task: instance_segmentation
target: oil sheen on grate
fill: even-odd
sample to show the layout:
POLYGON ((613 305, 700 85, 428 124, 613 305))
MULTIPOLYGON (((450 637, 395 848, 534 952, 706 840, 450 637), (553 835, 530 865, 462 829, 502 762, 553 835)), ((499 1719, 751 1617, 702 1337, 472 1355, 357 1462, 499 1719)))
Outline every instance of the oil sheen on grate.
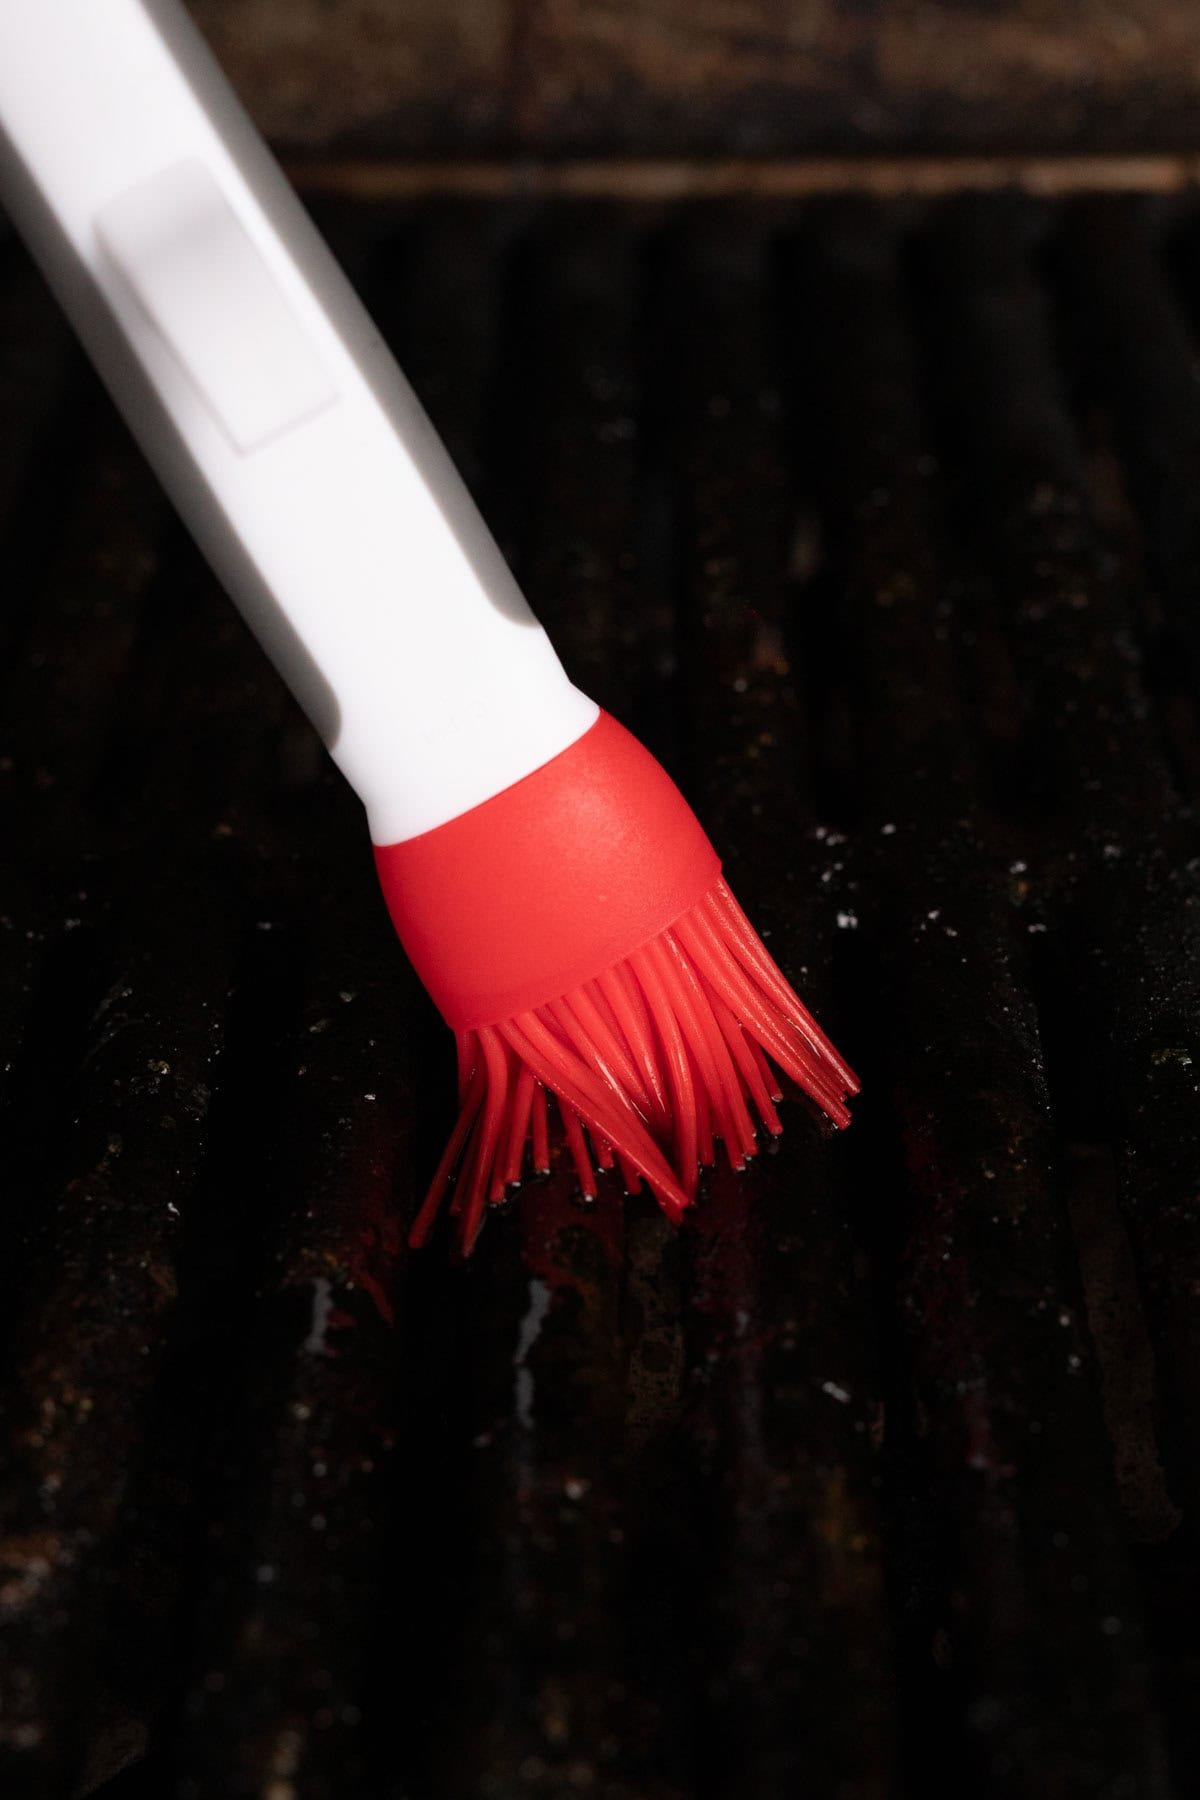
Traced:
POLYGON ((835 1141, 795 1102, 778 1152, 748 1179, 716 1171, 682 1233, 611 1186, 585 1211, 564 1168, 492 1217, 471 1266, 403 1251, 403 1232, 452 1110, 452 1047, 393 944, 354 804, 176 524, 13 243, 0 244, 0 1097, 3 1131, 0 1789, 6 1800, 334 1800, 882 1800, 895 1795, 1179 1800, 1198 1791, 1200 1415, 1200 847, 1192 807, 1200 778, 1200 221, 1186 204, 1101 199, 1051 207, 1001 196, 917 208, 829 200, 804 210, 440 205, 327 219, 578 681, 642 735, 693 796, 747 906, 866 1079, 853 1129, 835 1141))

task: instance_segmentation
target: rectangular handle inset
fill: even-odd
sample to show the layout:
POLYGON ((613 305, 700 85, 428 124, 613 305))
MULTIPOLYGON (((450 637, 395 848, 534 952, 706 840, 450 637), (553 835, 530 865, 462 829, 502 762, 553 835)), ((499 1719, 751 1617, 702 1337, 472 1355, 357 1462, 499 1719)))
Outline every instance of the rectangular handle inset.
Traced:
POLYGON ((167 168, 105 206, 95 221, 102 252, 119 272, 202 401, 237 450, 245 455, 336 401, 338 390, 255 244, 203 163, 188 159, 167 168))

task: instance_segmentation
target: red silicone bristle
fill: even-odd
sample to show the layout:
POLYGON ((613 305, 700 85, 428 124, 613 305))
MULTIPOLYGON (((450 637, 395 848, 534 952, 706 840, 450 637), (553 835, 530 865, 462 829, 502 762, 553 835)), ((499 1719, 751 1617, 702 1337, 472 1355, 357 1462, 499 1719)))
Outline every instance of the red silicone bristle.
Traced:
POLYGON ((599 976, 596 983, 611 1003, 615 1014, 620 1022, 632 1054, 645 1079, 646 1087, 653 1097, 658 1115, 665 1127, 669 1127, 671 1114, 654 1034, 644 999, 630 971, 623 963, 599 976))
POLYGON ((524 1065, 520 1065, 514 1091, 508 1140, 503 1167, 503 1182, 507 1188, 520 1180, 525 1146, 530 1134, 536 1082, 532 1072, 524 1065))
POLYGON ((535 1091, 532 1112, 532 1123, 531 1134, 533 1166, 536 1173, 544 1175, 550 1172, 548 1105, 546 1087, 539 1081, 535 1081, 535 1091))
POLYGON ((733 1057, 746 1090, 753 1100, 763 1125, 773 1135, 778 1135, 781 1127, 769 1084, 772 1079, 763 1053, 749 1040, 721 997, 714 992, 709 997, 714 1017, 733 1057))
MULTIPOLYGON (((592 981, 579 992, 593 1004, 613 1037, 629 1058, 635 1077, 630 1093, 639 1092, 644 1100, 644 1113, 654 1129, 665 1128, 668 1122, 668 1114, 665 1102, 657 1091, 652 1048, 648 1053, 650 1068, 645 1067, 626 1027, 618 1016, 607 991, 600 981, 592 981)), ((629 1021, 636 1034, 633 1014, 627 999, 618 993, 629 1021)))
POLYGON ((656 1024, 665 1056, 667 1076, 673 1102, 675 1162, 682 1185, 688 1194, 694 1193, 698 1175, 698 1133, 692 1072, 678 1019, 672 1009, 653 962, 644 946, 630 958, 629 962, 656 1024))
POLYGON ((575 1168, 582 1196, 586 1199, 596 1199, 598 1192, 597 1181, 588 1152, 580 1119, 572 1107, 566 1106, 561 1109, 567 1142, 575 1168))
POLYGON ((647 1108, 644 1091, 631 1062, 608 1032, 598 1013, 591 1007, 591 1017, 586 1002, 579 1004, 580 995, 571 996, 574 1005, 562 1000, 545 1009, 545 1021, 568 1047, 613 1090, 623 1092, 644 1115, 647 1108))
POLYGON ((477 1077, 464 1098, 456 1124, 444 1151, 417 1218, 409 1233, 412 1247, 420 1247, 425 1241, 443 1202, 446 1186, 456 1166, 483 1099, 485 1078, 481 1067, 477 1077))
POLYGON ((707 1094, 702 1081, 696 1084, 697 1146, 697 1158, 701 1169, 710 1168, 714 1165, 715 1157, 711 1108, 707 1094))
POLYGON ((652 962, 677 1022, 691 1062, 699 1076, 698 1090, 701 1086, 713 1120, 713 1128, 721 1138, 734 1161, 742 1160, 738 1152, 738 1137, 709 1045, 700 1026, 691 997, 676 965, 660 939, 646 946, 645 954, 652 962))
POLYGON ((619 1093, 606 1091, 584 1064, 559 1042, 533 1013, 525 1013, 499 1027, 514 1053, 528 1062, 538 1076, 565 1104, 569 1105, 612 1142, 647 1181, 668 1211, 679 1212, 689 1203, 690 1191, 681 1187, 664 1155, 655 1145, 635 1111, 619 1093))
POLYGON ((754 1127, 745 1099, 742 1085, 713 1012, 711 1003, 673 933, 667 932, 662 941, 664 957, 670 960, 705 1049, 707 1065, 718 1084, 721 1100, 719 1109, 723 1122, 723 1136, 732 1159, 735 1142, 740 1145, 744 1158, 755 1156, 757 1149, 754 1127))
POLYGON ((774 1070, 758 1042, 744 1033, 739 1026, 740 1035, 748 1047, 772 1102, 778 1104, 784 1096, 774 1070))
POLYGON ((849 1119, 845 1102, 858 1083, 792 991, 722 882, 664 932, 579 987, 493 1025, 457 1034, 462 1103, 459 1119, 413 1231, 413 1243, 423 1242, 458 1167, 452 1206, 464 1249, 470 1250, 491 1202, 522 1176, 527 1149, 535 1172, 550 1167, 548 1095, 553 1092, 581 1192, 590 1199, 599 1190, 596 1169, 617 1169, 627 1192, 648 1185, 670 1218, 678 1222, 695 1192, 700 1167, 712 1164, 717 1134, 729 1163, 738 1168, 758 1150, 757 1122, 770 1134, 779 1133, 777 1065, 839 1125, 849 1119))
POLYGON ((823 1063, 791 1018, 779 1012, 771 1000, 755 987, 725 949, 710 920, 697 911, 677 923, 676 929, 694 963, 746 1027, 751 1028, 769 1054, 801 1088, 810 1094, 839 1126, 848 1122, 849 1116, 842 1097, 845 1090, 833 1070, 823 1063))
POLYGON ((554 1010, 560 1020, 569 1019, 571 1024, 571 1040, 577 1047, 583 1042, 590 1042, 600 1062, 611 1069, 616 1079, 644 1115, 649 1117, 654 1110, 653 1102, 629 1053, 618 1034, 613 1031, 585 987, 566 997, 554 1010))
POLYGON ((641 1193, 643 1185, 641 1177, 624 1156, 619 1152, 614 1152, 616 1164, 622 1182, 623 1190, 628 1196, 641 1193))
POLYGON ((725 939, 758 984, 786 1017, 790 1018, 836 1074, 847 1091, 857 1093, 861 1087, 857 1077, 841 1057, 768 953, 756 931, 728 888, 721 881, 704 903, 705 909, 725 924, 725 939))
POLYGON ((473 1245, 483 1221, 484 1209, 492 1185, 492 1166, 501 1135, 508 1092, 508 1059, 504 1043, 491 1027, 483 1027, 478 1034, 486 1068, 488 1084, 482 1120, 477 1129, 477 1155, 468 1179, 467 1190, 462 1202, 463 1217, 462 1236, 464 1246, 468 1251, 473 1245))

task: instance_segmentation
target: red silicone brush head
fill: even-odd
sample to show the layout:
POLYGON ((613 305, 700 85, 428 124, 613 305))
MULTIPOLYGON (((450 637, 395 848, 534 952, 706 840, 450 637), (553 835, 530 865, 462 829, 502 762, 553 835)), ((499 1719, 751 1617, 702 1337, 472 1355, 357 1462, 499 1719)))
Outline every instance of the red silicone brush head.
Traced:
POLYGON ((535 1172, 548 1168, 548 1096, 553 1095, 583 1191, 596 1194, 595 1165, 619 1168, 628 1192, 646 1182, 670 1217, 678 1219, 694 1195, 699 1168, 713 1161, 716 1139, 735 1168, 756 1153, 759 1129, 779 1133, 777 1067, 842 1127, 858 1083, 787 983, 721 878, 719 861, 685 800, 657 762, 605 713, 585 736, 543 768, 472 811, 418 838, 375 850, 379 874, 394 922, 415 966, 458 1038, 460 1115, 411 1236, 423 1243, 451 1184, 462 1246, 472 1248, 489 1204, 500 1201, 531 1159, 535 1172))

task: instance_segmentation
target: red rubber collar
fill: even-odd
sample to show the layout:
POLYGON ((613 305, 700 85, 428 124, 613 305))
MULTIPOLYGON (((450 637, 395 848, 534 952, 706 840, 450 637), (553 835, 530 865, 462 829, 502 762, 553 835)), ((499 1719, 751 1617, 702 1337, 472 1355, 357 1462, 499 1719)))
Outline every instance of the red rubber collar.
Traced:
POLYGON ((720 861, 688 805, 659 763, 612 717, 604 713, 583 737, 542 768, 464 815, 413 839, 374 849, 378 873, 392 919, 413 964, 449 1025, 458 1031, 497 1022, 558 997, 628 956, 698 903, 719 877, 720 861))

